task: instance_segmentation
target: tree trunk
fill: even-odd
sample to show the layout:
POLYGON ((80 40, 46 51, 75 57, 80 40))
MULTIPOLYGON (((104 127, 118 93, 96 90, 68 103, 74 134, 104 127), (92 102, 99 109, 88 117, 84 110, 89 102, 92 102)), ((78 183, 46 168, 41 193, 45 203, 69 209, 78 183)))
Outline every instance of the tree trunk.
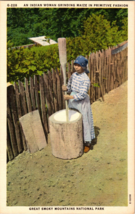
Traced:
POLYGON ((66 115, 66 111, 65 109, 55 113, 49 117, 50 135, 52 151, 52 154, 56 157, 64 159, 69 159, 76 158, 82 156, 83 152, 83 143, 82 124, 82 116, 81 114, 77 112, 72 110, 72 115, 74 116, 73 114, 77 113, 77 117, 74 117, 75 118, 71 120, 70 118, 70 114, 71 110, 69 110, 69 122, 63 121, 61 120, 62 112, 65 111, 65 115, 66 115), (56 120, 56 114, 58 114, 57 117, 60 120, 56 120))

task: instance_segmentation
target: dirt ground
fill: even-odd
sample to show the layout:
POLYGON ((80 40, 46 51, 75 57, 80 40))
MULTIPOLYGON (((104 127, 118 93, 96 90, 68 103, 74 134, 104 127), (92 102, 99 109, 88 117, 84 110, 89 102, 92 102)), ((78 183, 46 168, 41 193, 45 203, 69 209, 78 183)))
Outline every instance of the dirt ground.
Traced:
POLYGON ((99 100, 92 104, 92 109, 93 113, 95 130, 97 139, 93 144, 93 148, 87 153, 83 154, 83 156, 79 158, 70 160, 64 160, 56 158, 52 155, 50 141, 49 142, 46 148, 33 154, 26 152, 24 152, 18 156, 12 161, 7 164, 7 206, 127 206, 127 137, 127 81, 119 87, 113 90, 104 96, 105 102, 99 100))

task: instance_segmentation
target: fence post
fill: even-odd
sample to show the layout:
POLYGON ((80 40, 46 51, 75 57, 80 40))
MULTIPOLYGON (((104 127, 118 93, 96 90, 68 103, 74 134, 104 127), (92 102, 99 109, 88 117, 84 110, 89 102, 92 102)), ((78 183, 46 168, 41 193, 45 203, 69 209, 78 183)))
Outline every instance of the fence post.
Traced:
POLYGON ((23 115, 27 114, 28 110, 27 109, 26 100, 24 88, 23 83, 20 81, 18 81, 20 93, 21 103, 22 109, 23 111, 23 115))
POLYGON ((49 132, 48 128, 47 124, 48 126, 47 121, 48 123, 47 118, 45 106, 45 100, 44 96, 45 98, 44 92, 44 88, 43 77, 41 76, 39 76, 39 83, 40 93, 41 107, 42 121, 43 126, 46 136, 47 139, 47 133, 49 132))
POLYGON ((13 159, 14 158, 11 145, 10 140, 8 129, 8 123, 7 126, 7 152, 9 161, 13 159))
POLYGON ((53 114, 55 110, 54 107, 53 92, 52 94, 53 88, 53 83, 52 74, 49 70, 48 73, 48 93, 50 94, 50 98, 52 111, 53 114))
POLYGON ((37 78, 36 74, 35 76, 34 74, 34 85, 35 91, 36 105, 36 109, 37 107, 40 113, 41 116, 40 100, 39 97, 39 92, 38 94, 39 88, 39 84, 37 78))
POLYGON ((28 108, 28 112, 31 112, 32 111, 32 107, 29 93, 28 81, 25 77, 24 80, 25 78, 25 84, 26 98, 28 108))
POLYGON ((53 83, 53 88, 54 102, 55 112, 58 111, 58 107, 57 98, 57 81, 55 71, 56 70, 52 69, 52 73, 53 83))
MULTIPOLYGON (((19 89, 17 84, 15 82, 14 84, 15 93, 16 97, 17 110, 18 116, 18 120, 22 115, 22 113, 20 101, 19 89)), ((21 124, 19 123, 21 134, 23 146, 23 148, 26 152, 27 148, 26 143, 24 135, 21 124)))
POLYGON ((32 105, 32 109, 35 110, 36 110, 35 98, 34 93, 35 89, 34 91, 34 81, 32 77, 30 77, 30 94, 32 105))
POLYGON ((57 69, 56 67, 56 71, 57 85, 57 91, 58 105, 58 110, 61 110, 62 109, 62 105, 61 92, 61 88, 60 77, 57 69))
POLYGON ((17 113, 16 102, 15 93, 13 85, 9 85, 11 86, 7 87, 7 98, 9 106, 10 106, 12 118, 13 118, 13 122, 15 130, 16 139, 17 143, 18 151, 20 154, 22 151, 22 144, 21 140, 20 131, 19 123, 17 113))
POLYGON ((16 139, 15 134, 13 122, 11 115, 10 108, 7 100, 7 119, 9 130, 11 142, 13 153, 13 154, 15 158, 18 154, 18 151, 16 139))
POLYGON ((51 99, 50 96, 49 88, 49 84, 48 75, 44 73, 43 75, 44 85, 45 96, 47 100, 47 112, 50 117, 52 113, 51 99))

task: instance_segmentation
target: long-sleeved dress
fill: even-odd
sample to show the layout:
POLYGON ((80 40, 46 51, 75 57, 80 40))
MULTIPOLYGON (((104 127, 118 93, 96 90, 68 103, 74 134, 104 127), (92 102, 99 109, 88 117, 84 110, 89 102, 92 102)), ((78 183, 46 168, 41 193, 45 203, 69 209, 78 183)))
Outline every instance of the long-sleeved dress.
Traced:
POLYGON ((70 99, 68 103, 69 108, 75 109, 79 111, 82 115, 83 121, 83 130, 84 142, 91 142, 91 140, 95 138, 95 134, 94 129, 92 112, 91 108, 89 95, 87 93, 89 89, 90 85, 90 80, 86 73, 84 72, 80 74, 76 72, 74 73, 73 73, 69 80, 67 85, 68 91, 69 92, 71 92, 71 94, 74 98, 75 99, 70 99))

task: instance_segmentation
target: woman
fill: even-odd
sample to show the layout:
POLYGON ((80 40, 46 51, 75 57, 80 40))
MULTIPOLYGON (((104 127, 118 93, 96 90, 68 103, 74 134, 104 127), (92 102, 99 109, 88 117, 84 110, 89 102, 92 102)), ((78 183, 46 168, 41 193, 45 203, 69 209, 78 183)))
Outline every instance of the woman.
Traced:
POLYGON ((84 151, 85 153, 89 151, 90 149, 91 142, 95 137, 94 129, 92 112, 91 110, 90 101, 89 97, 87 93, 89 89, 90 85, 90 80, 86 73, 90 73, 89 72, 87 69, 88 60, 84 57, 82 56, 78 56, 74 62, 74 67, 76 72, 72 74, 72 75, 69 80, 67 86, 62 85, 62 90, 64 91, 71 92, 71 94, 69 95, 64 95, 64 99, 69 101, 68 105, 69 107, 70 108, 78 110, 82 115, 83 121, 83 129, 84 147, 84 151))

